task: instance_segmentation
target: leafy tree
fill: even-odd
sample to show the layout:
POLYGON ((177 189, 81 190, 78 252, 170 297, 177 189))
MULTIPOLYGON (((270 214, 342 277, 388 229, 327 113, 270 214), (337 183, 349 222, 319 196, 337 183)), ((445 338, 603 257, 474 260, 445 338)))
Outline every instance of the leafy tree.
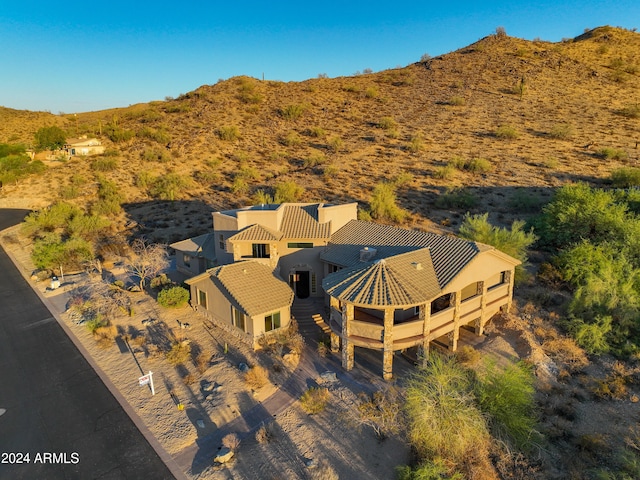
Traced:
POLYGON ((35 134, 35 148, 40 151, 45 150, 56 150, 62 148, 66 142, 66 133, 60 127, 54 126, 47 127, 41 127, 35 134))
POLYGON ((497 249, 521 261, 523 265, 516 267, 516 279, 521 279, 524 274, 523 268, 527 263, 527 249, 535 242, 537 238, 532 231, 527 232, 524 230, 525 222, 517 220, 512 223, 510 230, 492 225, 488 222, 488 213, 476 215, 466 215, 459 231, 460 236, 464 238, 493 246, 497 249))

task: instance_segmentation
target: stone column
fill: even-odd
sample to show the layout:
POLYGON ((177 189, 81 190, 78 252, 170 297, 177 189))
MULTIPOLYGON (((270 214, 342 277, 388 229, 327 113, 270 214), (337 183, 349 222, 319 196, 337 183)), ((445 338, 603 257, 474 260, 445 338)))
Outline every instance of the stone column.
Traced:
POLYGON ((479 284, 479 288, 481 296, 481 302, 480 319, 476 322, 475 329, 475 334, 479 336, 483 335, 483 331, 486 320, 485 316, 487 293, 487 282, 481 281, 479 284))
MULTIPOLYGON (((340 336, 332 331, 330 332, 331 350, 332 353, 338 353, 340 346, 340 336)), ((339 306, 339 302, 337 298, 331 296, 330 299, 330 313, 329 311, 330 317, 329 322, 332 323, 335 314, 340 310, 339 306)))
POLYGON ((460 313, 461 295, 461 291, 457 291, 459 292, 452 293, 454 301, 454 309, 453 313, 454 321, 454 327, 453 331, 449 333, 449 349, 455 352, 457 349, 457 345, 459 337, 460 321, 460 313))
POLYGON ((422 366, 426 367, 429 357, 429 348, 431 337, 431 303, 425 303, 424 305, 420 305, 419 314, 419 318, 423 325, 423 341, 421 347, 421 352, 422 358, 418 359, 422 366))
POLYGON ((384 313, 383 347, 383 379, 388 380, 392 379, 393 356, 393 335, 394 313, 394 308, 385 308, 384 313))
POLYGON ((349 340, 351 326, 351 322, 354 318, 354 306, 345 302, 342 309, 342 365, 344 369, 348 371, 352 369, 354 365, 354 345, 349 340))

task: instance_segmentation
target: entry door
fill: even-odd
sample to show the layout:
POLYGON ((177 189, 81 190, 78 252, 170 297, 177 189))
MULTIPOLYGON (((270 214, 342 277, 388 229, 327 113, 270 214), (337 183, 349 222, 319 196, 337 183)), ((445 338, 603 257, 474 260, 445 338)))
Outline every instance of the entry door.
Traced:
POLYGON ((294 291, 297 297, 303 299, 308 298, 310 294, 310 271, 296 271, 295 274, 289 274, 289 282, 291 287, 294 291))

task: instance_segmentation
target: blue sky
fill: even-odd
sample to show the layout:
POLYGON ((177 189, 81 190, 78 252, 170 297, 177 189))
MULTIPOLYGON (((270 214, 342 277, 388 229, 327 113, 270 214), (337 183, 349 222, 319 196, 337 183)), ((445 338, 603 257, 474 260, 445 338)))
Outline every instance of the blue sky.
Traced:
POLYGON ((1 0, 0 12, 0 105, 20 109, 70 113, 106 109, 175 96, 236 75, 287 81, 308 79, 325 72, 329 77, 349 75, 368 68, 377 71, 413 63, 425 53, 435 56, 467 46, 503 26, 509 36, 556 41, 581 34, 585 29, 605 25, 640 28, 640 2, 636 0, 593 1, 555 0, 536 2, 518 0, 474 2, 430 2, 327 1, 310 4, 302 2, 245 0, 237 3, 215 0, 183 1, 113 0, 104 2, 1 0))

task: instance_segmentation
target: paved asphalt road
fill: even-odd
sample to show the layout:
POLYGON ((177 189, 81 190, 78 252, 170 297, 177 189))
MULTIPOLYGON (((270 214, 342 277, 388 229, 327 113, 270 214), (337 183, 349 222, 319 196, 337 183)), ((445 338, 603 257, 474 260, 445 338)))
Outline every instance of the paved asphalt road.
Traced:
MULTIPOLYGON (((105 479, 170 479, 175 478, 132 421, 4 252, 0 248, 0 413, 0 444, 0 479, 105 479), (16 463, 27 454, 29 463, 16 463)), ((27 212, 14 210, 0 210, 0 230, 19 222, 27 212)))

